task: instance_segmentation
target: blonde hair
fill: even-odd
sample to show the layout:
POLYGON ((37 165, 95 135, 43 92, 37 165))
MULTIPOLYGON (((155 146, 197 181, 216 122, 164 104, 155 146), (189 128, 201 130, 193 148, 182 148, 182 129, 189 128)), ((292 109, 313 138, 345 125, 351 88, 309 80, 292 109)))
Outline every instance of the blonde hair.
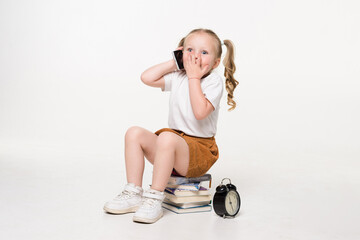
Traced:
MULTIPOLYGON (((227 48, 227 51, 225 57, 223 61, 223 64, 225 68, 224 75, 226 80, 225 81, 227 93, 227 104, 231 106, 228 110, 230 111, 234 110, 236 106, 236 102, 233 99, 233 93, 235 89, 239 82, 234 78, 234 72, 236 71, 236 67, 234 61, 234 54, 235 50, 234 45, 230 40, 224 40, 223 43, 227 48)), ((216 48, 217 58, 221 58, 222 52, 222 43, 218 36, 211 30, 210 29, 206 29, 198 28, 200 29, 195 29, 190 32, 186 37, 182 38, 178 45, 178 47, 183 47, 186 39, 188 36, 194 33, 203 32, 208 34, 214 38, 216 42, 216 48)))

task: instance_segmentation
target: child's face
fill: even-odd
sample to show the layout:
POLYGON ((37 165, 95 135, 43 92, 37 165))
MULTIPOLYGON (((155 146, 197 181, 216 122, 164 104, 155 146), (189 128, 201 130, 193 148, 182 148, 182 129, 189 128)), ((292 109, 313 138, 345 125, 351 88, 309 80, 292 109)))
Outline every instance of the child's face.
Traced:
POLYGON ((220 62, 220 58, 217 58, 216 53, 216 45, 215 47, 216 42, 213 37, 206 33, 200 32, 198 33, 194 33, 188 36, 185 41, 184 45, 183 54, 183 60, 184 62, 188 60, 188 56, 191 54, 195 56, 196 61, 200 61, 200 66, 202 67, 209 64, 211 70, 217 67, 220 62))

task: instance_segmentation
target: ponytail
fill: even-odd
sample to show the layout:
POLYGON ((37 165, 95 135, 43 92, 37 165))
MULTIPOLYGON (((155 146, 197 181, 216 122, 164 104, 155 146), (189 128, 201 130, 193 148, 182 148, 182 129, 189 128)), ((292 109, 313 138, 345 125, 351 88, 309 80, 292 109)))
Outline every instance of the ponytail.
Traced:
POLYGON ((230 111, 234 110, 236 106, 236 102, 233 99, 233 93, 236 87, 239 83, 234 77, 234 72, 236 71, 236 67, 234 61, 234 47, 233 43, 229 40, 224 40, 224 45, 227 47, 227 51, 224 59, 223 62, 225 68, 224 72, 226 89, 228 93, 227 96, 227 104, 231 106, 228 110, 229 111, 230 111))

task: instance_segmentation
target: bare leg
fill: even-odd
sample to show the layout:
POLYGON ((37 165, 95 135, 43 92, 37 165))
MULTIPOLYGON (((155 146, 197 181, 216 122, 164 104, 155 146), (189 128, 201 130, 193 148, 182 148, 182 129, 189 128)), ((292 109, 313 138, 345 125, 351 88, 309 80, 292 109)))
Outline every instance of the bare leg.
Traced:
POLYGON ((175 168, 178 173, 185 176, 188 170, 189 162, 189 149, 187 144, 185 140, 181 137, 171 132, 162 132, 158 137, 156 143, 156 152, 154 162, 154 166, 152 184, 151 188, 160 191, 164 191, 167 184, 173 168, 175 168))
POLYGON ((137 186, 142 186, 142 183, 144 168, 145 167, 144 156, 152 163, 154 158, 156 146, 156 142, 158 137, 157 135, 143 128, 139 127, 132 127, 127 130, 125 137, 125 159, 127 179, 127 183, 133 183, 137 186))
POLYGON ((182 175, 186 175, 189 163, 189 150, 186 141, 181 137, 171 132, 162 132, 159 136, 141 127, 130 127, 125 136, 125 158, 127 178, 127 183, 133 183, 137 186, 142 186, 143 173, 145 165, 144 156, 150 163, 154 165, 152 188, 163 192, 165 188, 173 168, 182 175))

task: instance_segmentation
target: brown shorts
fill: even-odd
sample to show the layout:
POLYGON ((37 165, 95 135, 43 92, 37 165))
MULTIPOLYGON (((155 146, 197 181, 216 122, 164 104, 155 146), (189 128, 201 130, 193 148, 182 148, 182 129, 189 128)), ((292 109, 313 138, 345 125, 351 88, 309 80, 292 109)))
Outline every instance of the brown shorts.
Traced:
POLYGON ((167 131, 172 132, 182 137, 187 143, 189 147, 189 154, 190 152, 189 161, 189 166, 188 171, 185 177, 198 177, 204 175, 211 167, 215 163, 219 157, 218 147, 217 146, 214 137, 206 138, 196 137, 188 135, 180 131, 168 128, 164 128, 155 132, 156 135, 160 135, 160 133, 167 131))

